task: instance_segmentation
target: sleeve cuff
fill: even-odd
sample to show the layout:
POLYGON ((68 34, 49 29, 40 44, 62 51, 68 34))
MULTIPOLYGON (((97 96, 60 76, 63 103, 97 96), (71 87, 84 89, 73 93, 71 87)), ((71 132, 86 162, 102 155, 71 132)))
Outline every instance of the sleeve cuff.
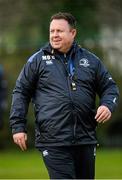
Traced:
POLYGON ((13 127, 12 130, 12 134, 15 134, 21 132, 25 132, 26 134, 27 131, 25 127, 13 127))

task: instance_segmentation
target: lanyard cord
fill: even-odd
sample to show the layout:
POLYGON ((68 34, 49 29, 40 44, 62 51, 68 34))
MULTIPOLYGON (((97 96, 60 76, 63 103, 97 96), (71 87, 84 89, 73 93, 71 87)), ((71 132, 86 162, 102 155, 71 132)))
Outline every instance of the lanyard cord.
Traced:
POLYGON ((70 59, 69 62, 69 72, 71 76, 72 77, 73 77, 75 70, 74 63, 73 59, 70 59))
POLYGON ((73 91, 76 91, 77 89, 76 84, 74 80, 74 77, 73 77, 75 73, 75 68, 73 59, 70 59, 69 62, 69 71, 71 79, 71 87, 73 91))
POLYGON ((61 55, 59 57, 63 56, 62 57, 61 59, 60 57, 61 60, 68 65, 68 73, 70 74, 71 78, 72 78, 75 72, 74 60, 70 57, 66 56, 66 54, 61 55), (66 63, 66 62, 67 62, 68 63, 66 63))

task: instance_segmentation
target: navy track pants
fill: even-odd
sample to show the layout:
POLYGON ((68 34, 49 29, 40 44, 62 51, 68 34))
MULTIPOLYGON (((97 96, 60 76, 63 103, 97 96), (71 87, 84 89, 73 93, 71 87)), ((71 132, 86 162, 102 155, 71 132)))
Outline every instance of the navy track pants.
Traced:
POLYGON ((65 146, 47 147, 43 147, 39 148, 39 151, 41 151, 43 158, 45 164, 49 174, 50 179, 94 179, 95 177, 95 159, 96 149, 96 145, 79 145, 75 146, 65 146))

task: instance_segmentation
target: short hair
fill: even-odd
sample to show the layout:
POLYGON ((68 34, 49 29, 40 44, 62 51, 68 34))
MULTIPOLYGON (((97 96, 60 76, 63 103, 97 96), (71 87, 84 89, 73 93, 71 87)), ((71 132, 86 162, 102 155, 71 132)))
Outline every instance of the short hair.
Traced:
POLYGON ((67 21, 71 28, 76 28, 76 21, 75 17, 71 14, 66 12, 60 12, 58 13, 57 13, 51 16, 50 22, 55 19, 63 19, 67 21))

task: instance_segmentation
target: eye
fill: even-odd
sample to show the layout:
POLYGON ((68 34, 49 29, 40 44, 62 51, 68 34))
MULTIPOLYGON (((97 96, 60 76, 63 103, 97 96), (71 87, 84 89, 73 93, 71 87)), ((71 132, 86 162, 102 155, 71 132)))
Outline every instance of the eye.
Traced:
POLYGON ((62 33, 64 31, 62 30, 58 30, 59 33, 62 33))
POLYGON ((54 33, 54 30, 50 30, 50 33, 54 33))

